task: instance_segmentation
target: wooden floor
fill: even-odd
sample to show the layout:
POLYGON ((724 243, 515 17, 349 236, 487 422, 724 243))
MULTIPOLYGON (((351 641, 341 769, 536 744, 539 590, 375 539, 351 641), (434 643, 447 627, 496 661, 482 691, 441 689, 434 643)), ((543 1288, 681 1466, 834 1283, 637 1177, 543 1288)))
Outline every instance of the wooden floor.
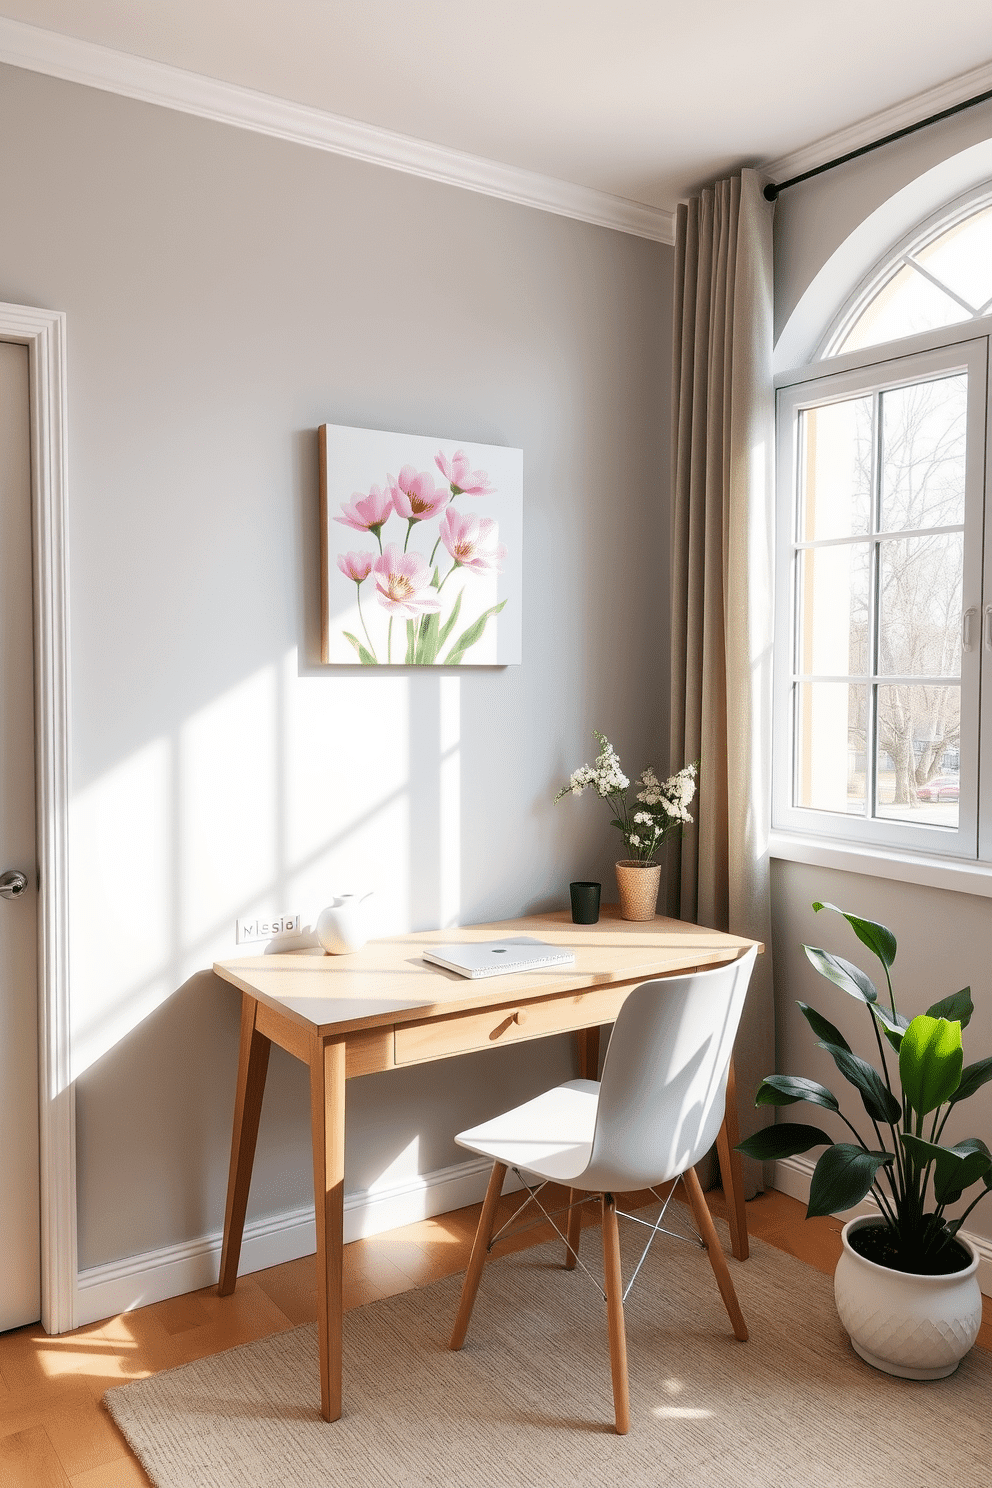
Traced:
MULTIPOLYGON (((309 1321, 315 1317, 315 1270, 313 1256, 241 1278, 234 1296, 220 1300, 212 1288, 153 1305, 53 1338, 35 1326, 0 1335, 0 1483, 6 1488, 133 1488, 149 1481, 100 1403, 107 1388, 309 1321)), ((344 1307, 349 1308, 425 1284, 464 1268, 479 1206, 475 1206, 346 1246, 344 1262, 344 1307)), ((747 1204, 750 1233, 830 1274, 840 1253, 841 1222, 831 1219, 804 1220, 804 1205, 771 1190, 747 1204)), ((992 1350, 992 1299, 987 1299, 979 1344, 992 1350)), ((548 1231, 536 1228, 520 1238, 521 1246, 548 1238, 548 1231)), ((707 1195, 716 1214, 723 1213, 722 1194, 716 1190, 707 1195)), ((518 1200, 515 1194, 502 1202, 511 1207, 518 1200)))

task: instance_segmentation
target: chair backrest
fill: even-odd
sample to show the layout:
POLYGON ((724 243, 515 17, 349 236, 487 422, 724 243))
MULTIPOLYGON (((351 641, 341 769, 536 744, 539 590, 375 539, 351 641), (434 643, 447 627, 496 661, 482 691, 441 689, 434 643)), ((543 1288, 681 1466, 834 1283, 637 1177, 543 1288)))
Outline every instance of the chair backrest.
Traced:
POLYGON ((617 1017, 604 1064, 590 1161, 580 1183, 590 1190, 626 1192, 672 1180, 694 1164, 712 1147, 723 1121, 729 1064, 757 951, 753 946, 735 961, 713 969, 643 983, 631 992, 617 1017))

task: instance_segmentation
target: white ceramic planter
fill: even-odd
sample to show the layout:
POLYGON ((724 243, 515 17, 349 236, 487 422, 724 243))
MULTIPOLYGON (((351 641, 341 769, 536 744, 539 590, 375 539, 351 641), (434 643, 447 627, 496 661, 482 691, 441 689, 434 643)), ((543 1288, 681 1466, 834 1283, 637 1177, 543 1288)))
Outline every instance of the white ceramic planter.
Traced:
POLYGON ((892 1270, 861 1257, 849 1244, 849 1235, 856 1229, 879 1222, 870 1216, 851 1220, 842 1231, 843 1251, 835 1272, 835 1297, 838 1313, 856 1351, 866 1362, 890 1374, 913 1379, 935 1379, 950 1375, 975 1342, 982 1319, 982 1299, 977 1277, 978 1255, 966 1240, 957 1237, 972 1259, 966 1269, 944 1276, 920 1276, 892 1270))
POLYGON ((372 896, 370 892, 362 896, 351 894, 340 894, 319 915, 315 929, 317 940, 327 954, 345 954, 352 953, 362 948, 368 939, 369 927, 369 901, 372 896))

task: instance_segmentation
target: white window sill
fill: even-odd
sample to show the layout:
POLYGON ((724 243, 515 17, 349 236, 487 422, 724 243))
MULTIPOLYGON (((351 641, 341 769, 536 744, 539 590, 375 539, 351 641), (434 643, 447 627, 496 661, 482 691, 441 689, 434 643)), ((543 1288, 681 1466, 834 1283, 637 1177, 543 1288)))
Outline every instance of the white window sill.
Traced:
POLYGON ((781 831, 771 831, 769 838, 769 857, 776 859, 859 873, 891 880, 992 898, 992 863, 913 854, 894 850, 843 843, 821 838, 805 837, 781 831))

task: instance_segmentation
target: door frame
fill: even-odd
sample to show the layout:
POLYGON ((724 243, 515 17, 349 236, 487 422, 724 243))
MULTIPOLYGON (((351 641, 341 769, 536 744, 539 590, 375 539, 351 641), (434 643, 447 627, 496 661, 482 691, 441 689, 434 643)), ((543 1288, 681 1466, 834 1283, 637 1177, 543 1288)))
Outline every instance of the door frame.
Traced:
POLYGON ((62 1333, 74 1327, 77 1264, 74 1093, 70 1077, 68 866, 69 744, 68 563, 66 356, 66 315, 60 312, 0 302, 0 339, 28 347, 29 371, 35 670, 36 800, 38 865, 39 1125, 41 1219, 41 1322, 48 1334, 62 1333))

